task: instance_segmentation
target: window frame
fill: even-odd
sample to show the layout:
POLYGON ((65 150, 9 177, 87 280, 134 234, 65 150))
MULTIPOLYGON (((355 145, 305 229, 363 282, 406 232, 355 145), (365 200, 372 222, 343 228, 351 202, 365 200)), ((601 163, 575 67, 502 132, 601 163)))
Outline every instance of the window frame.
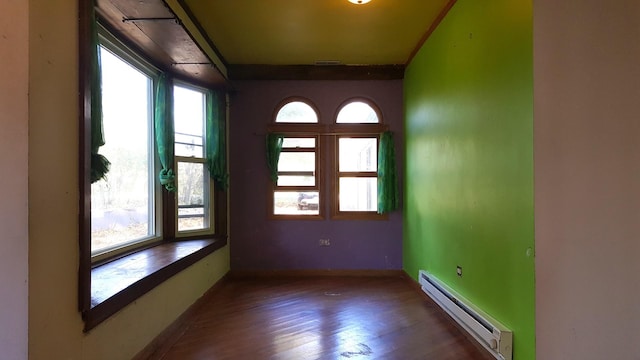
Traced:
MULTIPOLYGON (((78 277, 78 309, 83 319, 85 332, 90 330, 114 314, 171 277, 210 254, 227 245, 228 223, 228 195, 225 188, 213 181, 214 200, 211 204, 214 214, 211 219, 215 233, 205 235, 193 235, 176 238, 172 214, 175 204, 172 194, 159 184, 157 171, 160 167, 159 159, 153 175, 154 183, 160 190, 156 192, 157 204, 162 204, 162 208, 157 214, 159 218, 155 225, 161 227, 161 237, 157 240, 94 262, 91 256, 91 111, 92 107, 91 84, 91 61, 92 43, 91 34, 95 26, 99 28, 118 44, 119 48, 155 69, 161 68, 133 47, 128 46, 129 43, 118 38, 114 29, 96 20, 92 2, 79 2, 79 30, 78 125, 79 136, 78 147, 78 180, 79 188, 78 235, 79 254, 78 277), (133 264, 133 269, 123 271, 118 264, 133 264), (146 259, 144 270, 137 268, 141 257, 146 259), (121 280, 133 282, 123 288, 121 280), (118 274, 126 274, 126 279, 118 274)), ((224 92, 224 122, 228 124, 228 95, 225 87, 224 92)), ((199 79, 186 80, 187 84, 197 84, 199 79)), ((227 125, 222 136, 228 140, 227 125)), ((153 156, 157 158, 154 146, 153 156)))
MULTIPOLYGON (((163 209, 165 205, 162 199, 161 187, 155 176, 160 165, 155 149, 154 124, 154 116, 153 111, 155 103, 154 90, 160 75, 159 70, 129 48, 102 26, 98 24, 98 36, 99 46, 104 48, 122 61, 143 74, 149 77, 150 81, 148 92, 148 134, 148 154, 150 195, 150 199, 154 203, 149 207, 154 209, 153 219, 154 235, 121 243, 121 245, 109 247, 99 251, 94 251, 90 236, 90 243, 91 263, 96 266, 123 255, 160 243, 163 237, 163 209)), ((91 197, 91 184, 89 184, 89 197, 91 197)), ((91 208, 88 213, 91 214, 91 208)), ((91 224, 89 227, 91 233, 91 224)))
POLYGON ((180 218, 179 213, 180 207, 178 199, 178 191, 177 189, 174 195, 174 221, 175 231, 174 235, 176 239, 184 238, 202 235, 207 236, 215 233, 215 198, 214 181, 208 176, 208 172, 206 168, 207 162, 205 158, 187 157, 183 157, 175 156, 175 168, 176 172, 175 176, 176 186, 178 188, 180 179, 178 167, 179 163, 200 164, 204 164, 204 178, 208 186, 207 207, 203 206, 203 222, 208 223, 207 227, 200 229, 186 230, 180 231, 178 226, 180 218))
MULTIPOLYGON (((206 181, 208 184, 208 195, 207 193, 208 208, 203 209, 205 215, 204 220, 206 223, 208 218, 208 227, 201 229, 179 231, 179 211, 180 207, 178 199, 179 175, 178 166, 180 162, 185 163, 195 163, 204 164, 205 175, 208 175, 207 167, 206 150, 207 145, 206 140, 206 104, 207 90, 201 87, 179 80, 173 80, 174 91, 176 86, 201 93, 203 100, 203 109, 202 128, 203 133, 202 140, 202 157, 174 155, 174 165, 176 188, 172 201, 174 212, 173 218, 174 234, 176 239, 188 238, 196 236, 204 236, 213 235, 216 230, 216 223, 215 219, 216 215, 215 206, 215 186, 210 176, 206 176, 206 181)), ((176 133, 175 128, 175 115, 174 117, 174 134, 176 133)), ((175 113, 175 102, 173 102, 174 108, 174 115, 175 113)), ((174 143, 174 154, 175 152, 175 141, 174 143)))
MULTIPOLYGON (((320 123, 320 114, 316 106, 309 99, 299 96, 284 98, 276 107, 273 114, 272 123, 267 128, 267 132, 282 135, 285 139, 290 138, 311 138, 315 139, 315 146, 314 150, 315 160, 315 183, 313 186, 297 185, 278 185, 269 179, 269 195, 267 201, 267 213, 269 218, 281 220, 322 220, 325 218, 324 183, 322 167, 323 162, 322 151, 322 144, 323 140, 321 135, 324 128, 320 123), (319 205, 318 208, 318 214, 276 214, 274 206, 275 192, 318 192, 319 205), (318 122, 314 123, 277 122, 277 117, 281 109, 288 104, 293 102, 302 102, 309 106, 315 113, 318 122)), ((288 150, 284 147, 282 152, 310 152, 311 148, 293 149, 288 150)))
POLYGON ((388 130, 388 126, 384 124, 381 110, 376 103, 367 98, 361 97, 352 97, 342 102, 338 107, 333 117, 334 121, 330 128, 333 142, 330 167, 332 172, 331 181, 331 189, 333 190, 330 195, 331 219, 340 220, 388 220, 388 214, 378 214, 376 204, 376 210, 370 211, 344 211, 340 210, 340 178, 347 177, 360 177, 373 178, 377 179, 377 161, 375 171, 340 171, 340 152, 339 143, 341 138, 376 138, 376 156, 377 156, 380 144, 380 136, 384 131, 388 130), (375 112, 378 119, 378 123, 337 123, 338 116, 343 108, 354 102, 361 102, 370 106, 375 112))

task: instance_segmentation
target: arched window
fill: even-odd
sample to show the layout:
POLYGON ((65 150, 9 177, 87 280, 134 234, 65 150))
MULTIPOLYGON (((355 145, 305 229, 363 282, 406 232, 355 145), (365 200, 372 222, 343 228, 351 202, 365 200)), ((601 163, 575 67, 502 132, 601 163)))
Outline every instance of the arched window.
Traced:
POLYGON ((278 110, 275 119, 275 123, 318 123, 318 117, 317 113, 309 103, 301 100, 292 100, 284 103, 278 110))
POLYGON ((273 193, 270 213, 275 217, 285 217, 289 218, 304 217, 319 217, 323 214, 320 200, 319 153, 320 140, 318 126, 318 112, 309 100, 301 98, 288 98, 281 102, 275 111, 274 124, 269 129, 267 144, 269 154, 273 193))
POLYGON ((323 209, 326 203, 330 203, 332 218, 341 219, 385 219, 386 215, 378 213, 378 157, 381 135, 387 129, 383 122, 382 113, 374 102, 365 98, 354 98, 346 100, 336 109, 333 124, 320 124, 320 116, 312 102, 307 99, 296 97, 285 99, 275 108, 273 122, 268 128, 267 143, 267 155, 272 183, 272 196, 270 196, 270 214, 276 218, 323 218, 323 209), (332 173, 330 186, 322 187, 322 170, 332 173), (334 144, 324 149, 320 149, 323 143, 334 144), (323 165, 319 159, 330 159, 323 165))
POLYGON ((368 102, 360 100, 355 100, 348 102, 341 107, 337 115, 336 120, 336 124, 363 124, 380 123, 380 117, 377 110, 368 102))
POLYGON ((377 218, 381 216, 377 212, 377 190, 378 150, 380 135, 384 130, 381 113, 375 104, 367 99, 356 98, 345 101, 338 109, 335 120, 335 138, 336 160, 334 169, 335 179, 333 202, 333 217, 342 218, 377 218))

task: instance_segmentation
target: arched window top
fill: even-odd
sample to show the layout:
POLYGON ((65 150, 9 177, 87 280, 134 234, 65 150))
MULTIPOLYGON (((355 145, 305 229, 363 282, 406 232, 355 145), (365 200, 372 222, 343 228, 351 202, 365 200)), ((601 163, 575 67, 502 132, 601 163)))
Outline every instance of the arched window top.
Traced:
POLYGON ((340 109, 336 119, 336 123, 349 124, 366 124, 381 123, 379 112, 370 102, 360 99, 347 101, 340 109))
POLYGON ((307 101, 299 99, 288 99, 280 107, 276 114, 275 119, 275 123, 318 123, 318 115, 315 109, 307 101))

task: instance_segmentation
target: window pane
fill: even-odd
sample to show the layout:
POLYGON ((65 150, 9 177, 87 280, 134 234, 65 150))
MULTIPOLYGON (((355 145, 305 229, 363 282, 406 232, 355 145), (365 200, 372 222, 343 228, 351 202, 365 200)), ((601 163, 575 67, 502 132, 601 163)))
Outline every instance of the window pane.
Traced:
POLYGON ((175 155, 187 157, 193 156, 203 158, 204 110, 204 93, 179 86, 174 86, 174 116, 175 138, 175 155))
POLYGON ((339 138, 339 171, 377 171, 377 138, 339 138))
POLYGON ((282 151, 280 155, 278 166, 278 171, 308 171, 315 172, 315 152, 286 152, 282 151))
POLYGON ((377 211, 377 178, 373 177, 348 178, 344 177, 339 179, 339 189, 340 211, 377 211))
POLYGON ((335 122, 340 123, 379 123, 378 116, 376 112, 369 104, 362 102, 351 102, 343 107, 340 111, 335 122))
POLYGON ((91 224, 92 230, 91 251, 95 253, 154 236, 153 165, 151 147, 150 117, 151 79, 105 49, 101 47, 103 125, 106 144, 100 148, 100 152, 112 163, 106 180, 99 181, 91 185, 91 224))
POLYGON ((183 162, 178 162, 178 191, 177 195, 178 199, 178 231, 202 230, 209 228, 209 178, 205 164, 201 163, 183 162))
POLYGON ((185 157, 194 157, 203 158, 203 141, 202 137, 198 136, 189 135, 182 133, 175 132, 175 155, 185 157))
POLYGON ((276 123, 318 123, 318 118, 316 113, 312 107, 305 103, 300 101, 296 101, 285 104, 279 111, 276 117, 276 123))
POLYGON ((279 215, 319 215, 319 192, 314 192, 278 191, 274 193, 274 214, 279 215))
POLYGON ((315 138, 284 138, 283 144, 283 148, 315 148, 315 138))

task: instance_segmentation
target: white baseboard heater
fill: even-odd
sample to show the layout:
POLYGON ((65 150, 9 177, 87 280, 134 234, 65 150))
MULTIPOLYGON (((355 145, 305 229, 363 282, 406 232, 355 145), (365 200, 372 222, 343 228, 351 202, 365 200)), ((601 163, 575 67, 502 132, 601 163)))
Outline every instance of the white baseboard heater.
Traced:
POLYGON ((501 324, 486 314, 449 288, 432 275, 423 270, 419 270, 419 282, 424 292, 430 297, 498 360, 512 360, 512 345, 513 335, 511 331, 501 324))

